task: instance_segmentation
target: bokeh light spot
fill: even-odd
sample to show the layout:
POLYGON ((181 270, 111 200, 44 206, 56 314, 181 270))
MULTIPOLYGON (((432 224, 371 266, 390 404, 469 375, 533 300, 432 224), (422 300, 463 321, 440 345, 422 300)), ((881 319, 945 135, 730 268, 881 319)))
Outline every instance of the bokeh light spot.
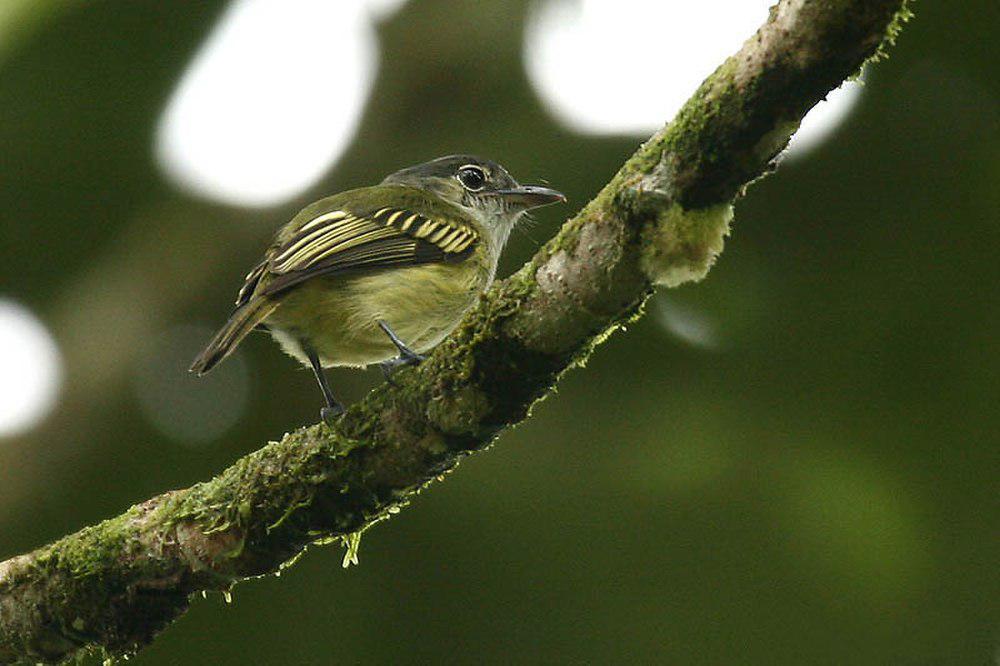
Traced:
MULTIPOLYGON (((236 0, 226 12, 178 84, 161 119, 156 140, 157 160, 171 179, 197 194, 229 204, 252 206, 276 205, 294 197, 316 182, 344 150, 354 134, 371 87, 377 62, 376 39, 369 10, 362 2, 236 0)), ((390 10, 380 5, 370 12, 390 10)))
MULTIPOLYGON (((773 0, 746 0, 742 2, 707 0, 698 3, 652 2, 645 0, 549 0, 537 5, 529 18, 525 42, 525 56, 529 77, 544 103, 559 120, 577 131, 594 134, 650 134, 670 119, 710 73, 742 44, 766 19, 773 0)), ((799 153, 817 144, 839 122, 857 98, 860 87, 850 83, 805 118, 799 131, 805 136, 793 142, 791 150, 799 153)))
POLYGON ((173 441, 190 446, 203 445, 217 439, 238 421, 245 411, 249 395, 249 370, 242 356, 237 352, 209 374, 200 378, 186 371, 191 361, 211 338, 215 331, 203 326, 185 325, 167 330, 151 344, 135 375, 136 394, 143 413, 158 431, 173 441))
POLYGON ((39 423, 50 411, 55 404, 63 374, 61 355, 52 336, 41 321, 28 309, 8 299, 0 298, 0 437, 9 437, 23 433, 39 423))
POLYGON ((792 137, 785 155, 793 158, 806 153, 823 142, 849 113, 856 103, 863 89, 863 81, 859 79, 845 82, 842 86, 828 94, 827 98, 814 106, 804 118, 799 128, 792 137))
POLYGON ((917 507, 908 488, 892 477, 873 460, 866 460, 837 451, 821 451, 800 447, 794 459, 782 461, 782 475, 769 489, 779 494, 773 505, 779 513, 779 527, 793 553, 819 575, 825 574, 824 589, 832 589, 834 580, 841 592, 851 588, 871 602, 899 602, 918 590, 927 572, 930 556, 920 529, 917 507))
POLYGON ((386 20, 390 18, 406 4, 407 0, 362 0, 373 17, 377 20, 386 20))
POLYGON ((669 417, 663 420, 651 419, 647 422, 649 429, 634 451, 625 456, 627 470, 618 475, 623 480, 652 495, 670 495, 676 497, 713 495, 722 491, 728 476, 738 468, 742 444, 738 430, 732 426, 730 416, 720 408, 679 401, 664 402, 663 413, 669 417))
POLYGON ((707 312, 666 297, 662 297, 656 300, 656 315, 658 320, 666 330, 690 346, 706 349, 717 349, 721 343, 721 336, 718 324, 707 312))

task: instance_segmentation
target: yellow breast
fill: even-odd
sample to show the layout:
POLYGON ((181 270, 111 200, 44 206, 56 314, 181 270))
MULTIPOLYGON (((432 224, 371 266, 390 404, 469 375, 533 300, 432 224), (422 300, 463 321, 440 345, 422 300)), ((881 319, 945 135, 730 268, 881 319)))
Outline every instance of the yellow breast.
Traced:
POLYGON ((397 355, 397 350, 376 322, 384 320, 410 348, 418 352, 427 352, 448 335, 492 280, 492 272, 474 260, 454 264, 427 264, 352 276, 321 277, 310 280, 291 291, 265 322, 285 351, 307 364, 300 342, 304 339, 317 351, 324 366, 362 366, 387 360, 397 355))

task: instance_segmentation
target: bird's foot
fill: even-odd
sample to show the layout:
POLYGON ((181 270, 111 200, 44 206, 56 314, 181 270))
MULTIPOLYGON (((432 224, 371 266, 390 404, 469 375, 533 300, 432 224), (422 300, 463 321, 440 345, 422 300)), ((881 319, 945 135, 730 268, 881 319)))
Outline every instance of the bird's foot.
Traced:
POLYGON ((329 426, 333 426, 338 418, 345 412, 345 408, 339 402, 332 405, 324 406, 320 411, 320 416, 324 423, 325 423, 329 426))
POLYGON ((391 383, 394 372, 399 368, 404 366, 417 365, 426 360, 426 356, 412 351, 406 348, 401 348, 399 356, 390 359, 379 364, 386 379, 391 383))

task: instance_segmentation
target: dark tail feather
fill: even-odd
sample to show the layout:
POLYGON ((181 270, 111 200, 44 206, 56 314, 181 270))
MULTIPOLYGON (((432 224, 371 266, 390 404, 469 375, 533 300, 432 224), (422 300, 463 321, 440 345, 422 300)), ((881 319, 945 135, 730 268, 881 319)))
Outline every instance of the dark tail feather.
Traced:
POLYGON ((261 322, 277 307, 277 303, 265 298, 260 298, 247 303, 236 309, 226 323, 217 333, 213 339, 191 364, 190 371, 200 376, 208 372, 231 353, 251 330, 261 322))

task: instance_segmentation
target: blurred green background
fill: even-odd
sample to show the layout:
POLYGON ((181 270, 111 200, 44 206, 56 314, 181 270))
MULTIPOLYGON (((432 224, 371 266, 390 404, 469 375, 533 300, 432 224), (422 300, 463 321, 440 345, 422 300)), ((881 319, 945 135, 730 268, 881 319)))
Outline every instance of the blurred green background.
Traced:
MULTIPOLYGON (((519 663, 821 664, 985 664, 994 661, 1000 632, 998 464, 1000 346, 997 342, 1000 211, 1000 7, 995 0, 948 3, 922 0, 890 59, 870 71, 856 105, 826 140, 793 157, 740 201, 728 248, 705 282, 654 296, 645 318, 604 345, 520 426, 363 539, 359 566, 343 571, 338 547, 316 548, 282 576, 239 585, 229 605, 218 595, 197 601, 190 612, 136 659, 138 664, 519 663)), ((505 274, 519 265, 604 183, 643 138, 636 133, 579 133, 544 105, 525 68, 525 28, 538 8, 524 1, 369 3, 363 11, 379 59, 341 152, 294 192, 263 206, 241 205, 183 187, 158 161, 157 129, 184 73, 227 10, 224 2, 166 3, 155 0, 1 0, 0 26, 0 298, 29 310, 49 330, 59 350, 61 383, 52 409, 42 421, 0 437, 0 559, 31 549, 162 491, 205 479, 270 438, 315 419, 320 397, 310 378, 263 336, 253 336, 219 372, 199 382, 184 372, 191 357, 224 317, 241 279, 277 226, 312 198, 376 181, 397 168, 451 152, 475 152, 503 162, 522 181, 546 180, 569 195, 571 209, 546 208, 506 252, 505 274)), ((343 397, 355 401, 380 380, 377 372, 336 371, 331 376, 343 397)), ((351 27, 331 23, 320 71, 355 66, 340 38, 351 27)), ((672 62, 629 62, 653 86, 671 78, 672 62)), ((332 96, 319 82, 275 106, 292 108, 332 96)), ((0 372, 8 401, 17 396, 14 346, 0 372)), ((249 133, 242 160, 252 165, 260 137, 249 133)), ((595 72, 590 85, 614 88, 604 72, 595 72)), ((686 3, 667 3, 683 27, 686 3)))

